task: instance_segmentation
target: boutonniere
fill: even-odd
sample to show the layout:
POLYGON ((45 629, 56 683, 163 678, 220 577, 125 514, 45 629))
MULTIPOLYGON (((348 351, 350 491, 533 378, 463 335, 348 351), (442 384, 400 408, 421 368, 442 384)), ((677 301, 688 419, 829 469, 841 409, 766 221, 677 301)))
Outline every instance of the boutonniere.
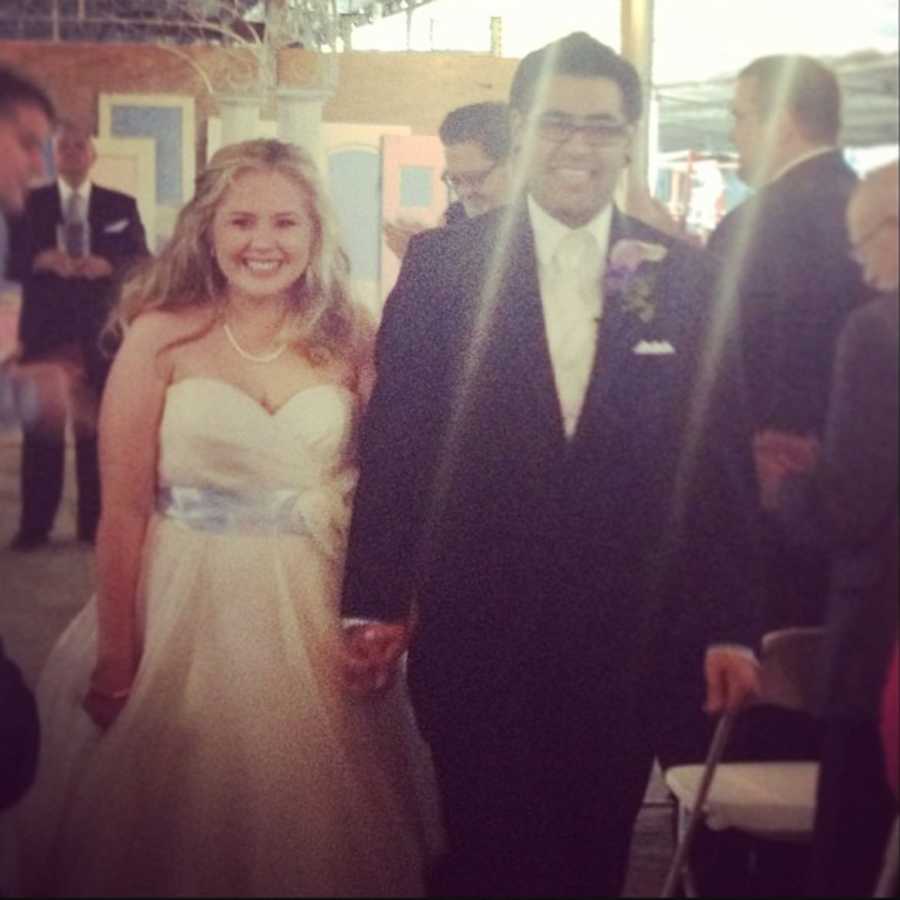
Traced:
POLYGON ((643 242, 630 239, 623 239, 616 242, 610 253, 604 283, 604 290, 607 297, 617 296, 624 311, 634 314, 645 324, 652 321, 656 313, 656 284, 660 264, 668 254, 668 249, 660 244, 643 242))

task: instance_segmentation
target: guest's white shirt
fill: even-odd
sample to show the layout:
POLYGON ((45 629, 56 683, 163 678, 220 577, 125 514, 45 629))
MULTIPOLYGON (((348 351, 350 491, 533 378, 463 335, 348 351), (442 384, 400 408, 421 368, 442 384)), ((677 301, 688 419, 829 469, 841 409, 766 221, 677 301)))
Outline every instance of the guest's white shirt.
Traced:
MULTIPOLYGON (((57 184, 60 192, 61 206, 64 216, 71 197, 75 192, 71 186, 61 178, 57 178, 57 184)), ((87 220, 90 208, 90 202, 92 187, 91 180, 85 180, 79 187, 77 192, 84 201, 83 207, 85 220, 87 220)))
POLYGON ((783 167, 769 180, 768 184, 771 184, 780 179, 790 171, 802 164, 812 159, 829 154, 835 151, 837 147, 831 145, 816 148, 796 158, 783 167))

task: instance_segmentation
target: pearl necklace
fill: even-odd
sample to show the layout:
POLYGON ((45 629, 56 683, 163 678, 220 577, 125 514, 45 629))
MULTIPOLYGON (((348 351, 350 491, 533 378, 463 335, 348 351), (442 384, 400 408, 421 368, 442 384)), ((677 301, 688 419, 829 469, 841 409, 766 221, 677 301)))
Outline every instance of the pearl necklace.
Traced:
POLYGON ((236 352, 243 358, 251 362, 263 364, 272 362, 278 359, 285 351, 288 345, 284 342, 274 350, 266 354, 253 354, 243 349, 239 344, 233 334, 227 322, 223 322, 224 331, 229 342, 236 352))

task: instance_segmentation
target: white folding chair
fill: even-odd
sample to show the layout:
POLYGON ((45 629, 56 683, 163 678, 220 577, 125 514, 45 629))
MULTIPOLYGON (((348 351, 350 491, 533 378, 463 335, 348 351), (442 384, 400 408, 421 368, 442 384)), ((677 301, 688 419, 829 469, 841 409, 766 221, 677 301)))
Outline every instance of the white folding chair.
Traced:
MULTIPOLYGON (((704 764, 673 767, 665 773, 665 781, 679 803, 679 840, 661 896, 669 899, 681 882, 687 896, 696 896, 687 862, 694 838, 701 821, 714 830, 731 828, 759 838, 793 842, 807 842, 812 838, 818 776, 818 762, 720 763, 737 716, 729 713, 720 718, 704 764)), ((763 638, 760 663, 761 696, 756 703, 778 706, 795 711, 812 711, 819 670, 818 660, 824 632, 823 628, 793 628, 769 633, 763 638)))

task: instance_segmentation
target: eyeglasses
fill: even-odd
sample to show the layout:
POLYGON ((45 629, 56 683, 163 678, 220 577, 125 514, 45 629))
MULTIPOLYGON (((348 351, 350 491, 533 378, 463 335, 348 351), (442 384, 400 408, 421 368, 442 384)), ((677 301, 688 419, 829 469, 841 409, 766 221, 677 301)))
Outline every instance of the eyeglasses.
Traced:
POLYGON ((457 192, 461 189, 466 189, 475 190, 479 189, 500 164, 502 160, 497 160, 490 167, 479 172, 452 174, 446 171, 442 175, 442 181, 449 187, 457 192))
POLYGON ((589 117, 581 118, 560 113, 544 113, 536 119, 537 132, 545 139, 554 143, 563 143, 569 140, 577 133, 583 133, 586 143, 593 146, 608 146, 616 144, 626 136, 630 127, 629 123, 589 117))

